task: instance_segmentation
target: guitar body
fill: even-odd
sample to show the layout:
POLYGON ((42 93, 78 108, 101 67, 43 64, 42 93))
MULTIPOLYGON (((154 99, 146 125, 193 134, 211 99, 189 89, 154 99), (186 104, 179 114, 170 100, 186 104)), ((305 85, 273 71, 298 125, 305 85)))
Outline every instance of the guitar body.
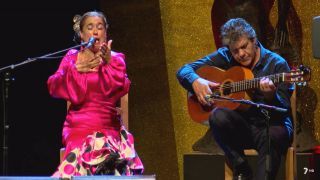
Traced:
POLYGON ((263 78, 268 78, 276 84, 281 82, 294 83, 298 85, 305 85, 311 78, 311 71, 309 67, 301 66, 297 69, 291 70, 290 72, 274 74, 263 77, 254 78, 254 76, 251 71, 251 70, 243 67, 237 66, 232 67, 226 71, 212 66, 204 66, 195 71, 199 76, 209 81, 216 82, 220 84, 216 89, 212 89, 212 94, 208 95, 213 98, 214 104, 210 106, 204 106, 199 103, 196 96, 190 93, 189 92, 187 102, 189 114, 194 121, 200 123, 207 124, 211 111, 215 108, 221 107, 228 108, 232 110, 238 109, 241 110, 246 109, 251 105, 237 103, 230 101, 230 99, 239 100, 245 99, 246 100, 250 100, 249 90, 255 89, 260 87, 260 80, 263 78))
MULTIPOLYGON (((228 86, 229 84, 240 81, 248 79, 253 79, 254 77, 251 70, 239 66, 235 66, 231 68, 226 71, 212 66, 205 66, 200 68, 196 71, 199 76, 209 81, 216 82, 220 83, 220 88, 212 90, 213 94, 220 95, 222 97, 226 97, 236 99, 245 99, 249 100, 251 98, 246 91, 243 91, 234 93, 230 93, 227 88, 222 88, 228 86)), ((214 108, 219 107, 223 107, 228 108, 232 110, 239 109, 245 109, 249 106, 243 104, 235 103, 225 100, 220 100, 214 99, 214 105, 208 106, 204 106, 199 103, 196 96, 190 93, 189 92, 187 101, 189 114, 194 121, 200 123, 204 123, 208 120, 210 113, 214 108)))

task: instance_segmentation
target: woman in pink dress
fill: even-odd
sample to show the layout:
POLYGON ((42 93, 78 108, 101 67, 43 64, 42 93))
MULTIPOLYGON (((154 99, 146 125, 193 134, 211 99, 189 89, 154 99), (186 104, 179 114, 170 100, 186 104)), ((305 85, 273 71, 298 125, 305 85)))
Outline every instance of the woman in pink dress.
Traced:
POLYGON ((75 37, 82 42, 88 42, 93 39, 92 44, 84 46, 79 50, 73 49, 68 51, 62 60, 58 69, 54 74, 50 76, 47 82, 50 95, 56 98, 60 98, 64 99, 70 103, 62 130, 63 142, 66 148, 64 159, 59 166, 53 177, 70 178, 73 176, 92 175, 129 175, 142 174, 144 167, 135 150, 133 136, 126 130, 117 110, 117 105, 121 98, 128 93, 131 81, 127 78, 126 67, 123 54, 111 51, 111 46, 112 40, 107 41, 107 31, 108 25, 105 17, 102 12, 90 11, 81 16, 77 15, 74 19, 74 23, 75 37))

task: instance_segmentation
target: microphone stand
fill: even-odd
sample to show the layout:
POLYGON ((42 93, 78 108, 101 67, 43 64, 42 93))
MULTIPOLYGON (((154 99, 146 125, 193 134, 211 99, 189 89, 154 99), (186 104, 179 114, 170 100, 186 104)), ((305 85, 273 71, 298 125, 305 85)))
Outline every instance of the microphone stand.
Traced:
POLYGON ((38 60, 47 59, 55 59, 58 57, 51 57, 51 56, 68 51, 68 50, 78 48, 82 46, 87 46, 84 48, 89 48, 92 44, 92 40, 91 42, 89 41, 90 42, 85 42, 75 46, 55 52, 51 53, 38 57, 32 58, 28 58, 28 59, 17 64, 14 64, 0 68, 0 73, 4 72, 4 76, 2 79, 2 94, 3 122, 3 133, 2 152, 2 175, 7 175, 8 173, 8 136, 9 128, 10 126, 8 117, 9 97, 9 89, 10 83, 14 81, 14 77, 11 77, 10 69, 11 70, 12 70, 17 67, 33 62, 38 60), (91 43, 90 45, 88 44, 91 43))
POLYGON ((269 180, 270 176, 271 168, 271 157, 270 153, 271 153, 269 128, 270 128, 270 120, 269 111, 267 110, 271 110, 281 112, 287 112, 288 110, 284 108, 280 108, 280 107, 263 104, 259 103, 255 103, 249 100, 241 99, 242 100, 225 97, 222 97, 218 95, 213 94, 211 95, 206 96, 206 99, 207 101, 212 99, 223 100, 229 101, 242 104, 247 104, 255 106, 261 111, 265 118, 266 128, 267 145, 266 164, 266 171, 265 180, 269 180))

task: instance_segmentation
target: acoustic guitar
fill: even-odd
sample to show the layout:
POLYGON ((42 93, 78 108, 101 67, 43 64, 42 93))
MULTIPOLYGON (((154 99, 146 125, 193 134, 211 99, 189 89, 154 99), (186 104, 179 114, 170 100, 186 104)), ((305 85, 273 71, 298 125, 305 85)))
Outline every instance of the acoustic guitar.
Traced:
POLYGON ((188 110, 189 114, 194 121, 200 123, 204 123, 208 120, 210 113, 214 108, 219 107, 223 107, 228 108, 232 110, 239 109, 245 109, 250 105, 223 100, 223 98, 227 98, 240 100, 243 99, 250 100, 249 90, 255 89, 259 88, 259 83, 262 78, 266 77, 273 81, 276 84, 281 82, 296 83, 300 85, 304 84, 311 79, 311 72, 310 68, 304 66, 300 66, 299 69, 293 70, 287 73, 280 73, 257 78, 254 78, 254 76, 250 69, 238 66, 234 66, 226 71, 212 66, 204 66, 195 71, 199 76, 209 81, 216 82, 220 84, 216 89, 212 89, 212 95, 218 97, 223 97, 220 99, 214 100, 214 104, 209 106, 207 105, 202 105, 197 99, 196 95, 189 92, 187 100, 188 110))

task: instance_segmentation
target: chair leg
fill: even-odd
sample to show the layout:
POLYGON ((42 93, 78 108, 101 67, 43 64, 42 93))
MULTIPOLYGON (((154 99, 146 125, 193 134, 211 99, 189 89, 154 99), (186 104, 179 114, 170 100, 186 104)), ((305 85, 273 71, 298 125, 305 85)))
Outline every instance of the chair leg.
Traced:
POLYGON ((295 151, 293 147, 289 147, 288 150, 286 157, 286 180, 295 180, 297 178, 296 175, 296 168, 295 170, 296 164, 296 155, 295 151))
POLYGON ((233 176, 233 172, 232 171, 226 162, 225 163, 225 180, 232 180, 233 176))
POLYGON ((65 152, 65 148, 61 148, 60 151, 60 164, 63 160, 65 152))

